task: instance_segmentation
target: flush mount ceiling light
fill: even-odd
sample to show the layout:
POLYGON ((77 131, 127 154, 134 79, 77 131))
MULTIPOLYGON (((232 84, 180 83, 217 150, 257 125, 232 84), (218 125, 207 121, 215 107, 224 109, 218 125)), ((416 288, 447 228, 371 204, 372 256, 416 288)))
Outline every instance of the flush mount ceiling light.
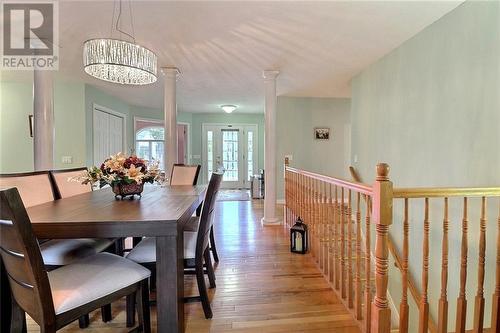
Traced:
POLYGON ((233 111, 237 109, 237 106, 233 105, 222 105, 221 107, 224 112, 228 113, 228 114, 233 112, 233 111))
MULTIPOLYGON (((122 2, 119 0, 119 6, 115 29, 121 36, 124 35, 130 38, 131 42, 120 39, 113 38, 104 38, 87 40, 83 46, 83 57, 84 71, 88 74, 98 79, 115 83, 133 85, 142 85, 154 83, 157 79, 157 57, 155 53, 148 49, 136 44, 133 29, 131 6, 129 1, 130 17, 132 35, 121 29, 120 19, 122 12, 122 2)), ((112 26, 114 22, 114 11, 113 9, 112 26)), ((111 31, 111 37, 113 33, 113 28, 111 31)))

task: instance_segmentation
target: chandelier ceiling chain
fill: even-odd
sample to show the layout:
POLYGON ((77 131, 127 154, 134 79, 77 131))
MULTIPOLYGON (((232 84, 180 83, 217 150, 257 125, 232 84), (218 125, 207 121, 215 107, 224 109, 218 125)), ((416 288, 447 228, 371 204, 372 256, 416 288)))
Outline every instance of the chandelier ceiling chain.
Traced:
POLYGON ((84 42, 83 49, 83 55, 84 71, 88 74, 98 79, 110 82, 133 85, 143 85, 156 82, 157 78, 157 57, 154 52, 137 44, 135 40, 135 32, 134 28, 131 1, 129 0, 129 10, 132 34, 123 30, 121 25, 122 13, 122 1, 119 0, 116 24, 114 24, 115 10, 116 4, 113 5, 113 11, 110 38, 91 39, 84 42), (115 25, 115 30, 120 33, 119 39, 113 38, 113 25, 115 25), (122 35, 129 37, 134 42, 129 42, 122 39, 122 35))

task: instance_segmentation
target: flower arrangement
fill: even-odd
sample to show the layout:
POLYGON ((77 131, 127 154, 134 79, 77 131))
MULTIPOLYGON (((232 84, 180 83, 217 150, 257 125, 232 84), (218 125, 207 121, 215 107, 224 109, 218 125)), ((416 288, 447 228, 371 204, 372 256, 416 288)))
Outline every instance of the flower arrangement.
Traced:
POLYGON ((72 179, 83 184, 97 184, 101 188, 109 184, 118 198, 118 196, 123 197, 136 194, 141 195, 144 183, 152 183, 160 180, 160 171, 158 161, 148 162, 134 155, 127 157, 121 152, 108 158, 98 167, 94 166, 89 168, 81 175, 72 179))

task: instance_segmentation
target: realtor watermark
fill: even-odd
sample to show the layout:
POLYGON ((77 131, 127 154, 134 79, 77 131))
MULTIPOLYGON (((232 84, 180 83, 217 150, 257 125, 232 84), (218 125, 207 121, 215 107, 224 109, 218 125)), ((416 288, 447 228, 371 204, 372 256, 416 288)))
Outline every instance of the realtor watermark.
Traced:
POLYGON ((58 2, 54 1, 2 1, 1 8, 2 25, 1 42, 1 54, 0 69, 7 70, 58 70, 59 48, 59 19, 58 2))

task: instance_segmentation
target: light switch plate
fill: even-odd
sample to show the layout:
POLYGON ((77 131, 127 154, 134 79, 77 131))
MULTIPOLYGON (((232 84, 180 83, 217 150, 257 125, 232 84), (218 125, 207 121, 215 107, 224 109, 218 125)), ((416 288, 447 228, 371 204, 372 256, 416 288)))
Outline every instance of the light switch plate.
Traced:
POLYGON ((72 156, 62 156, 62 163, 65 164, 72 164, 72 156))
POLYGON ((192 158, 195 159, 201 159, 201 155, 192 155, 192 158))
POLYGON ((285 158, 288 158, 289 161, 293 161, 293 155, 289 154, 290 155, 285 155, 285 158))

